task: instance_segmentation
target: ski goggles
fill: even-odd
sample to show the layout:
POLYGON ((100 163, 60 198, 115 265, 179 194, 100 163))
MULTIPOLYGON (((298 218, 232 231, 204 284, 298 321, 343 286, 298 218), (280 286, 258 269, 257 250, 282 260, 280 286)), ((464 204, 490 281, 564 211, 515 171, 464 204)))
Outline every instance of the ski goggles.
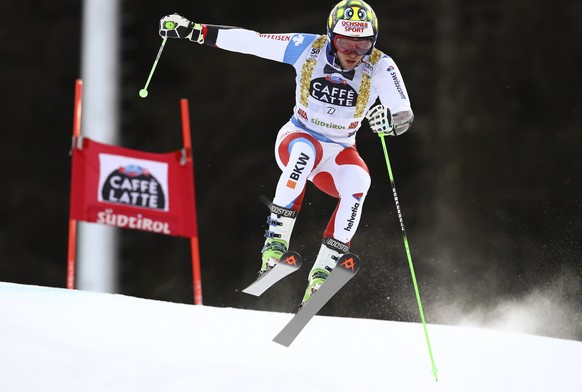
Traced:
POLYGON ((360 56, 364 56, 369 52, 373 45, 372 40, 367 38, 363 39, 359 38, 353 38, 337 35, 335 35, 333 43, 335 48, 340 52, 346 54, 354 53, 360 56))

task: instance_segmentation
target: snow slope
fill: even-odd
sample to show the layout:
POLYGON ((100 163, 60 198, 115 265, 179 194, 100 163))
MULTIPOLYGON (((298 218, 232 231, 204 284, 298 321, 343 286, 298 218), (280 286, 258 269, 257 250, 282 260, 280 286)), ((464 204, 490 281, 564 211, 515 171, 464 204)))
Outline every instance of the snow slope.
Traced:
POLYGON ((428 326, 435 362, 439 370, 439 382, 434 380, 421 324, 320 316, 316 316, 288 349, 270 341, 290 318, 291 314, 179 304, 116 295, 4 283, 0 283, 0 391, 193 391, 256 392, 276 390, 281 392, 342 391, 513 391, 582 391, 582 342, 473 328, 432 325, 428 326))

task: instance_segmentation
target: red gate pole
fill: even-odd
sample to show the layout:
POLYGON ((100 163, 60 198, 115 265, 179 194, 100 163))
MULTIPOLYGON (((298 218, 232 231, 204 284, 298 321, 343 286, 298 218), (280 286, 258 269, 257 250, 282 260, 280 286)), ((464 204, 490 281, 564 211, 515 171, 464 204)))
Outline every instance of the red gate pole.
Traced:
MULTIPOLYGON (((196 199, 195 186, 193 190, 194 200, 194 213, 193 217, 195 234, 190 238, 192 259, 193 275, 194 299, 194 303, 197 305, 202 305, 202 289, 200 265, 199 244, 197 218, 196 199)), ((186 162, 190 162, 193 166, 191 139, 191 135, 189 111, 187 99, 181 99, 180 102, 182 123, 183 141, 184 147, 186 154, 186 162)), ((193 179, 193 186, 194 184, 194 177, 193 179)))
MULTIPOLYGON (((67 263, 67 277, 66 281, 67 289, 75 289, 76 251, 77 223, 76 219, 69 218, 68 250, 67 263)), ((75 96, 74 107, 73 130, 72 148, 71 153, 76 147, 76 145, 81 133, 81 122, 82 100, 82 90, 83 84, 81 79, 77 79, 75 83, 75 96)), ((71 186, 71 197, 73 194, 73 190, 71 186)), ((72 186, 72 177, 71 179, 71 184, 72 186)))

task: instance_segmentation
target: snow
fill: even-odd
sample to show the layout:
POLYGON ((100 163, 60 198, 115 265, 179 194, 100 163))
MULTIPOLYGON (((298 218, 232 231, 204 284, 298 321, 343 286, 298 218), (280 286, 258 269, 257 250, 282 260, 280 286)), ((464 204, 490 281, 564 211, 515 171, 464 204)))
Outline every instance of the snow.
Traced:
POLYGON ((434 379, 422 324, 323 316, 316 316, 288 349, 271 341, 293 315, 284 313, 190 305, 148 300, 120 295, 5 283, 0 283, 0 391, 229 391, 300 391, 304 392, 331 391, 473 391, 582 391, 582 342, 470 327, 427 325, 439 381, 434 379))

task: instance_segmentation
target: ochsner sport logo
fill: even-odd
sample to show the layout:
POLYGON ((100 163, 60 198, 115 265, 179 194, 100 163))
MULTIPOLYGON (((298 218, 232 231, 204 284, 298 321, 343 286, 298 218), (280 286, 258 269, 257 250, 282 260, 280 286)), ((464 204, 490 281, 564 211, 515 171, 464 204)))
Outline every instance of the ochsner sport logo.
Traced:
POLYGON ((342 35, 355 36, 364 37, 369 36, 373 36, 373 27, 370 22, 362 21, 341 20, 337 23, 333 32, 342 35))
POLYGON ((116 203, 136 207, 165 211, 169 211, 168 187, 168 168, 166 163, 125 157, 107 154, 99 154, 100 169, 99 190, 98 201, 116 203))

